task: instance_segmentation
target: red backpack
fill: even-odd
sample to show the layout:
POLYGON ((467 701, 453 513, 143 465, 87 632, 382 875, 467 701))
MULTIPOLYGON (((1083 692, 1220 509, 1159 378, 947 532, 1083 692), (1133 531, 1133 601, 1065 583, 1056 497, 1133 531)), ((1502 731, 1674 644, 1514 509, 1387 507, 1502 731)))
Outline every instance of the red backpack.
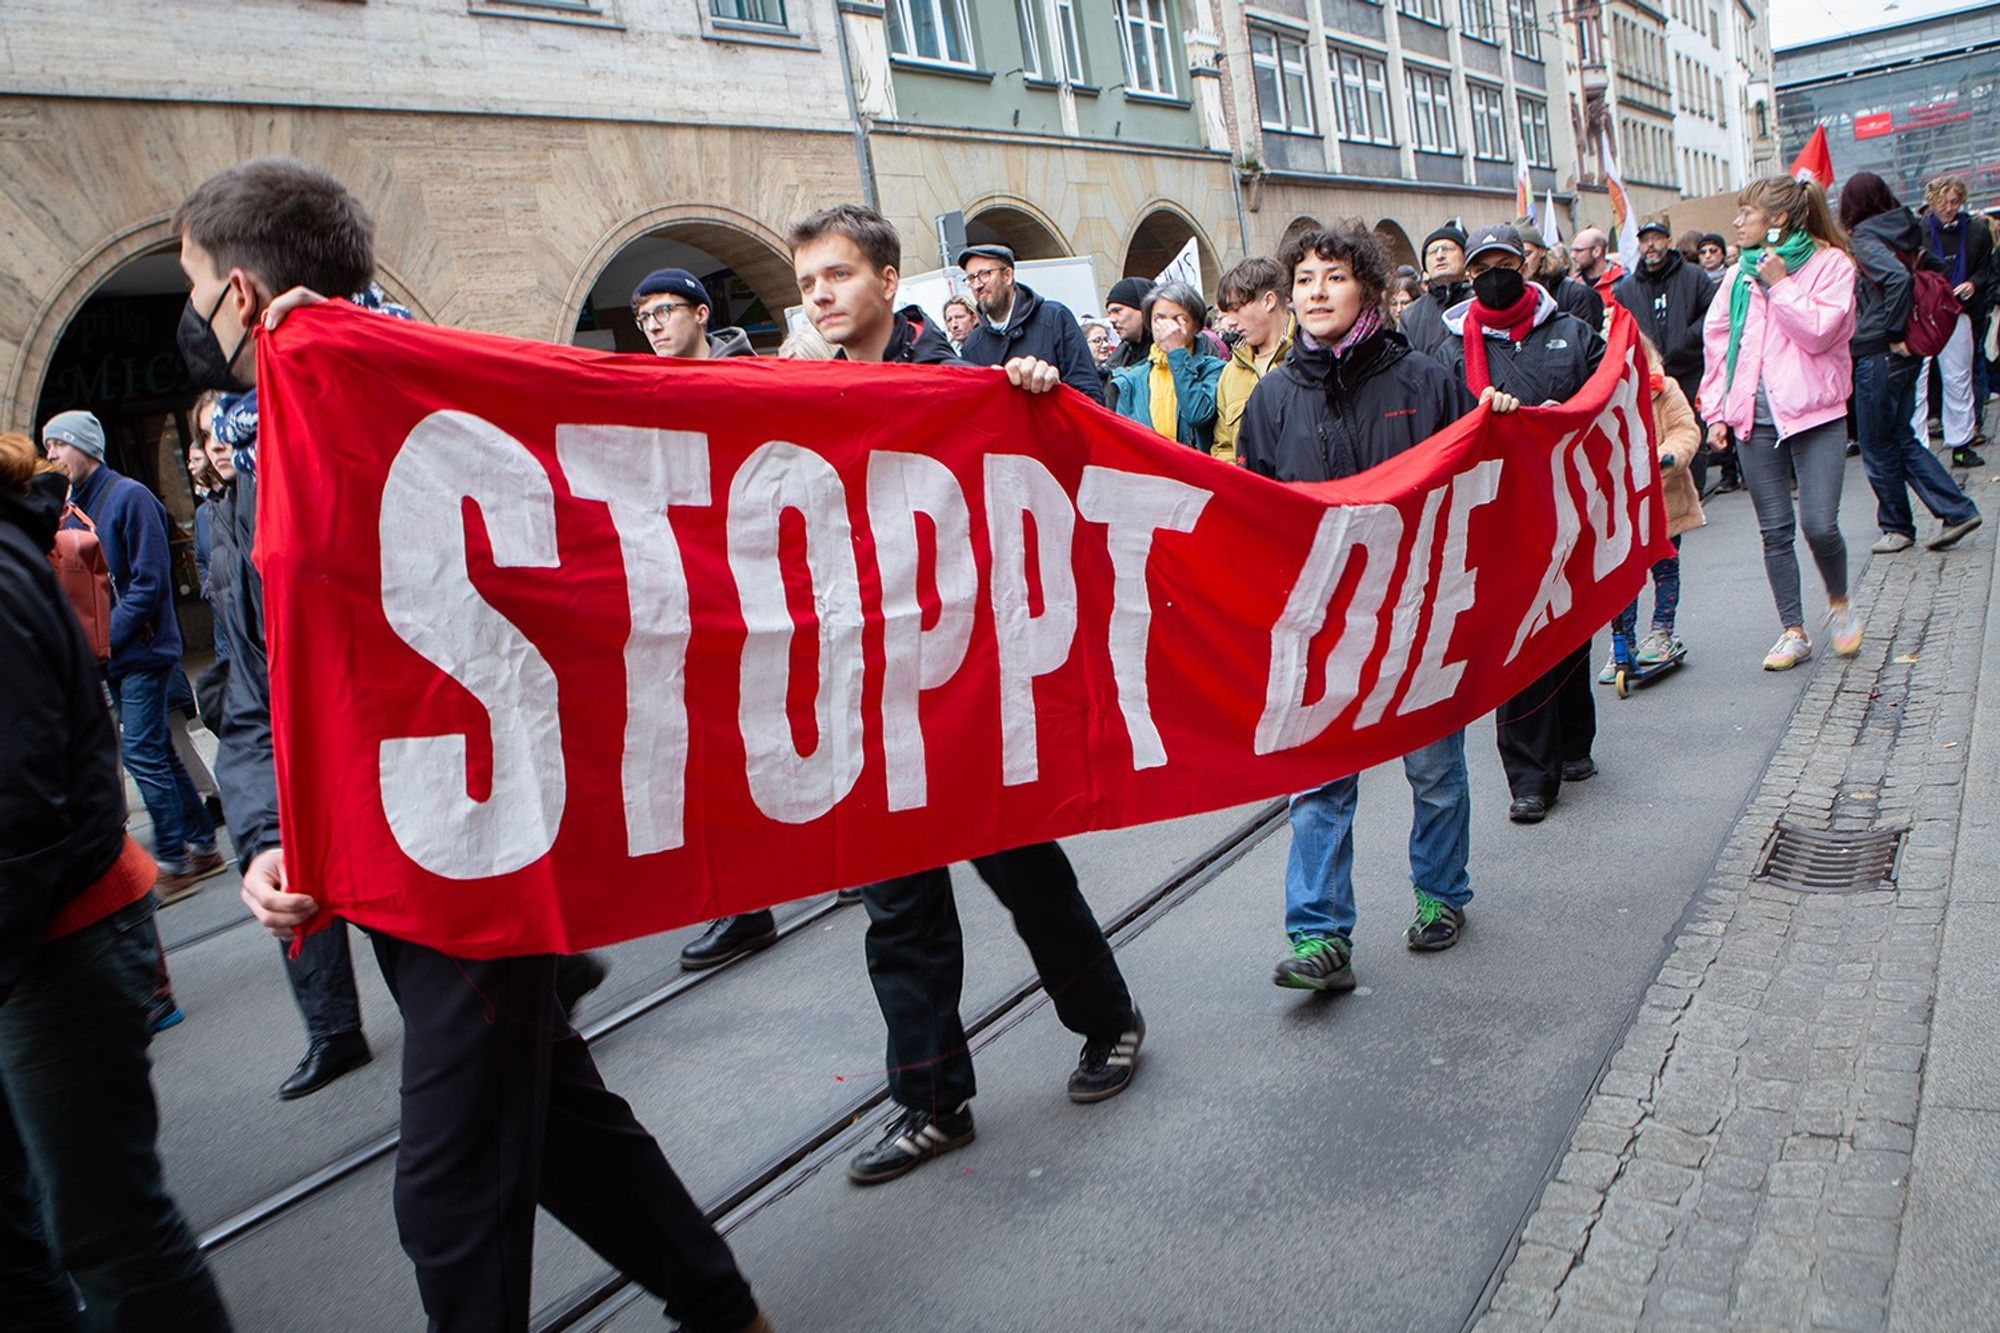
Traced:
POLYGON ((73 503, 65 506, 64 519, 74 518, 85 525, 81 528, 59 528, 50 558, 58 582, 75 611, 89 647, 100 664, 110 659, 111 576, 92 519, 73 503))
POLYGON ((1963 310, 1949 283, 1942 274, 1916 264, 1914 257, 1901 257, 1912 276, 1912 307, 1902 340, 1911 355, 1923 357, 1935 357, 1941 354, 1951 337, 1963 310))

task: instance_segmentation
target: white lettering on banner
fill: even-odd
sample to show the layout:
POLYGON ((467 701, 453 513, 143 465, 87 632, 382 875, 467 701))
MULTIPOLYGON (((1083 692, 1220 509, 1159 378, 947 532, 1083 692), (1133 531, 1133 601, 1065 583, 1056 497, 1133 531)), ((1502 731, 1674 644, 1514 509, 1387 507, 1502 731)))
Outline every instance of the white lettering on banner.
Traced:
POLYGON ((470 498, 483 515, 496 567, 554 568, 558 563, 553 487, 547 473, 521 443, 494 425, 468 413, 440 410, 413 427, 390 466, 382 495, 379 525, 383 609, 391 627, 406 644, 465 688, 487 712, 492 753, 490 792, 484 801, 468 794, 468 738, 462 734, 391 738, 380 742, 378 763, 383 806, 391 832, 407 855, 426 870, 448 879, 469 880, 515 872, 538 860, 552 848, 562 818, 566 789, 555 674, 535 644, 482 597, 469 576, 463 503, 470 498))
POLYGON ((741 661, 739 715, 751 795, 762 813, 782 823, 804 824, 827 813, 854 787, 862 767, 862 612, 858 574, 844 488, 837 471, 822 456, 794 443, 772 440, 751 453, 731 482, 727 523, 727 552, 747 630, 741 661), (788 607, 779 544, 781 516, 786 509, 797 509, 805 521, 806 553, 818 629, 818 679, 813 701, 818 740, 811 755, 799 754, 787 707, 794 622, 788 607))
POLYGON ((682 846, 689 733, 685 694, 685 664, 691 625, 686 574, 667 510, 674 505, 708 505, 711 501, 707 436, 703 433, 616 425, 558 425, 555 438, 558 462, 576 497, 607 503, 620 546, 630 612, 630 632, 624 648, 626 719, 621 765, 625 824, 630 855, 642 856, 682 846))
POLYGON ((1357 713, 1356 727, 1378 723, 1406 677, 1409 659, 1416 644, 1416 634, 1428 587, 1430 557, 1437 514, 1450 489, 1442 486, 1426 494, 1396 606, 1393 611, 1383 660, 1375 684, 1357 713))
POLYGON ((1532 634, 1568 612, 1572 604, 1572 593, 1564 569, 1581 535, 1580 519, 1569 487, 1567 465, 1573 444, 1579 465, 1588 466, 1583 457, 1582 434, 1564 437, 1549 454, 1549 461, 1556 525, 1549 560, 1536 593, 1531 600, 1503 665, 1512 663, 1532 634))
POLYGON ((926 759, 918 705, 921 692, 937 688, 952 678, 965 658, 973 630, 979 577, 971 542, 968 508, 958 479, 946 465, 926 455, 877 450, 868 459, 867 503, 880 581, 885 653, 881 718, 886 766, 887 804, 891 811, 921 808, 928 800, 926 759), (939 602, 937 622, 925 631, 917 584, 919 567, 918 512, 929 517, 935 534, 935 581, 939 602))
POLYGON ((1398 710, 1400 717, 1448 699, 1458 691, 1466 666, 1464 661, 1444 662, 1455 620, 1474 605, 1476 574, 1466 564, 1471 510, 1497 499, 1502 461, 1489 459, 1454 477, 1451 486, 1452 503, 1442 551, 1440 573, 1422 653, 1408 692, 1398 710))
POLYGON ((1322 733, 1358 693, 1359 676, 1380 631, 1379 618, 1405 526, 1397 508, 1386 504, 1333 507, 1322 515, 1308 556, 1271 636, 1271 664, 1265 708, 1256 729, 1254 753, 1264 755, 1304 744, 1322 733), (1365 567, 1348 607, 1343 631, 1327 656, 1324 694, 1310 706, 1304 704, 1311 642, 1324 624, 1329 604, 1352 553, 1365 552, 1365 567))
POLYGON ((1107 546, 1114 572, 1113 603, 1108 632, 1109 650, 1121 709, 1132 748, 1134 771, 1163 766, 1168 758, 1151 711, 1147 675, 1147 657, 1152 611, 1146 573, 1155 534, 1159 529, 1190 533, 1214 492, 1165 477, 1087 466, 1077 493, 1077 508, 1087 521, 1107 525, 1107 546))
MULTIPOLYGON (((1650 545, 1652 508, 1641 499, 1658 475, 1655 447, 1642 426, 1637 391, 1636 350, 1628 356, 1626 376, 1618 382, 1596 423, 1613 445, 1610 471, 1616 492, 1628 478, 1632 502, 1637 511, 1637 539, 1641 545, 1650 545)), ((1593 574, 1602 579, 1630 553, 1632 525, 1622 502, 1615 505, 1610 524, 1620 529, 1622 536, 1606 528, 1597 549, 1593 574)))
POLYGON ((1036 781, 1039 772, 1034 680, 1059 668, 1069 658, 1077 626, 1077 595, 1071 557, 1075 512, 1067 492, 1041 462, 1024 455, 990 454, 985 457, 985 502, 991 559, 990 592, 994 614, 1000 697, 1003 785, 1016 786, 1036 781), (1027 578, 1025 518, 1033 517, 1043 608, 1040 615, 1031 615, 1027 578))

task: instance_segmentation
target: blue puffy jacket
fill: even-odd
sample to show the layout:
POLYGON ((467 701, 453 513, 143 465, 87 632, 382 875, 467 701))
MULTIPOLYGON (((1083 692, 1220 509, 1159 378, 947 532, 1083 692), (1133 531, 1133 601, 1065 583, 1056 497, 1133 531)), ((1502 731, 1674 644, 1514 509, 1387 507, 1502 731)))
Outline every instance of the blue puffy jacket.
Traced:
MULTIPOLYGON (((72 501, 91 518, 110 573, 113 593, 108 671, 113 678, 138 670, 179 663, 183 647, 173 600, 167 512, 161 502, 142 484, 102 464, 72 494, 72 501)), ((73 518, 64 526, 81 527, 73 518)))
MULTIPOLYGON (((1217 387, 1225 363, 1212 356, 1179 348, 1166 353, 1167 366, 1175 381, 1177 417, 1174 437, 1181 443, 1208 452, 1212 446, 1217 413, 1217 387)), ((1120 415, 1152 428, 1150 376, 1154 365, 1149 357, 1112 373, 1112 378, 1118 389, 1116 409, 1120 415)))

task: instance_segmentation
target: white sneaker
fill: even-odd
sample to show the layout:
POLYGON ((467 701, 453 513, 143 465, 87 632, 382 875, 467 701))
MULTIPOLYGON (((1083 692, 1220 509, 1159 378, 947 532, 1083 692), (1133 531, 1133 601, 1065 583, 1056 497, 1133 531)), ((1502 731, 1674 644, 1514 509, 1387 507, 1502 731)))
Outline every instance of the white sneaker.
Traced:
POLYGON ((1786 629, 1763 660, 1763 668, 1768 671, 1780 671, 1787 670, 1810 659, 1813 649, 1810 639, 1798 630, 1786 629))
POLYGON ((1830 611, 1828 618, 1832 649, 1836 656, 1848 658, 1857 654, 1862 642, 1864 630, 1864 622, 1851 604, 1839 611, 1830 611))
POLYGON ((1902 533, 1886 532, 1873 543, 1870 549, 1874 554, 1892 554, 1911 548, 1914 544, 1913 538, 1902 533))
POLYGON ((1598 674, 1597 679, 1599 684, 1611 684, 1615 682, 1618 669, 1615 653, 1608 658, 1598 674))

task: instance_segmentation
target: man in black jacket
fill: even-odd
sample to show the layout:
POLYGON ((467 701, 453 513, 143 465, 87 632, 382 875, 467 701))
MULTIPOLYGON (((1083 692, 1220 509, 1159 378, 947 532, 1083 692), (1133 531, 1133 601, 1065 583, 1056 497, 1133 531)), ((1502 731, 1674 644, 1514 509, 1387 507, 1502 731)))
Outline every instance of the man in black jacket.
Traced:
MULTIPOLYGON (((1580 391, 1603 359, 1605 344, 1598 331, 1559 311, 1545 290, 1524 280, 1522 247, 1516 228, 1504 224, 1481 229, 1468 246, 1467 266, 1474 296, 1445 314, 1450 337, 1443 351, 1444 362, 1476 393, 1491 388, 1531 406, 1566 401, 1580 391)), ((1498 710, 1498 745, 1512 795, 1509 816, 1516 823, 1539 823, 1557 800, 1561 783, 1583 781, 1597 772, 1591 753, 1595 727, 1588 640, 1498 710)))
POLYGON ((1434 230, 1426 237, 1421 255, 1427 290, 1406 308, 1398 324, 1399 329, 1412 348, 1434 356, 1447 336, 1443 324, 1443 313, 1471 295, 1464 273, 1466 233, 1456 225, 1448 223, 1434 230))
POLYGON ((1603 303, 1593 288, 1571 276, 1566 263, 1559 255, 1549 249, 1537 227, 1516 223, 1526 257, 1524 271, 1530 280, 1542 285, 1555 299, 1559 309, 1575 316, 1592 327, 1603 330, 1603 303))
MULTIPOLYGON (((887 1025, 887 1068, 891 1095, 900 1109, 877 1144, 852 1158, 846 1172, 854 1183, 869 1186, 898 1178, 930 1158, 969 1144, 976 1134, 969 1103, 976 1091, 973 1064, 959 1012, 965 950, 947 867, 938 867, 864 887, 862 899, 870 920, 865 950, 870 977, 887 1025)), ((1093 1104, 1121 1093, 1134 1075, 1145 1028, 1110 947, 1059 844, 1046 842, 973 859, 974 869, 1009 910, 1063 1024, 1086 1040, 1067 1087, 1071 1101, 1093 1104)), ((916 326, 894 308, 902 247, 895 229, 875 209, 841 204, 797 222, 789 237, 796 277, 808 316, 843 360, 963 366, 938 330, 916 326)), ((1012 383, 1031 392, 1051 392, 1060 381, 1058 368, 1038 358, 1008 360, 1004 370, 1012 383)))
MULTIPOLYGON (((379 932, 370 932, 378 963, 404 1019, 403 1080, 394 1202, 399 1233, 434 1333, 470 1333, 527 1327, 537 1204, 665 1304, 682 1327, 712 1333, 767 1329, 733 1258, 627 1104, 605 1088, 587 1046, 566 1019, 553 955, 483 960, 459 958, 379 932)), ((372 222, 343 185, 319 168, 288 158, 264 158, 227 169, 200 185, 175 214, 183 268, 193 287, 179 342, 197 383, 249 391, 257 378, 249 331, 258 320, 273 328, 292 307, 326 300, 319 292, 362 290, 373 276, 372 222)), ((233 656, 217 770, 231 827, 244 858, 244 903, 272 934, 288 940, 320 911, 315 898, 290 891, 275 809, 275 778, 261 617, 231 621, 233 656)), ((239 569, 235 615, 247 616, 263 603, 253 561, 256 518, 256 450, 238 445, 234 526, 239 569)))
POLYGON ((149 1076, 147 1015, 159 958, 152 862, 127 835, 124 790, 108 696, 93 654, 48 562, 67 488, 60 472, 36 473, 39 451, 22 435, 0 435, 0 680, 17 704, 0 734, 0 1132, 0 1326, 16 1329, 228 1330, 229 1320, 189 1225, 164 1186, 157 1150, 157 1109, 149 1076))
POLYGON ((1144 278, 1126 277, 1113 284, 1106 296, 1105 314, 1118 336, 1118 341, 1107 361, 1100 369, 1104 403, 1115 411, 1118 405, 1113 373, 1150 357, 1152 342, 1150 326, 1143 313, 1145 304, 1153 289, 1153 284, 1144 278))
MULTIPOLYGON (((1659 349, 1663 373, 1677 382, 1693 406, 1704 370, 1704 322, 1717 290, 1716 280, 1696 265, 1688 263, 1673 245, 1667 221, 1657 217, 1644 220, 1637 231, 1641 257, 1635 269, 1616 282, 1613 289, 1616 300, 1633 314, 1640 327, 1659 349)), ((1690 464, 1690 474, 1698 490, 1704 489, 1710 452, 1705 441, 1690 464)), ((1726 492, 1740 489, 1733 450, 1722 455, 1724 478, 1719 489, 1726 492)))
MULTIPOLYGON (((1361 223, 1352 221, 1293 235, 1278 257, 1300 331, 1286 362, 1265 376, 1250 395, 1238 436, 1239 461, 1253 472, 1285 482, 1316 482, 1353 476, 1411 449, 1475 407, 1462 381, 1384 326, 1380 309, 1391 272, 1377 241, 1361 223)), ((1293 839, 1287 866, 1285 926, 1291 947, 1274 968, 1274 985, 1342 992, 1354 988, 1351 935, 1356 919, 1351 843, 1359 780, 1350 775, 1291 798, 1290 817, 1293 839)), ((1408 848, 1417 912, 1405 935, 1409 949, 1428 952, 1451 948, 1465 928, 1465 908, 1472 896, 1469 874, 1470 801, 1461 730, 1406 755, 1402 762, 1417 808, 1408 848)))
POLYGON ((973 365, 1000 366, 1026 357, 1055 365, 1066 385, 1101 401, 1104 387, 1077 318, 1063 303, 1045 299, 1015 280, 1015 259, 1012 250, 1000 245, 970 246, 957 257, 983 318, 962 340, 959 356, 973 365))
POLYGON ((1985 386, 1982 348, 1990 300, 1993 238, 1983 219, 1964 212, 1969 192, 1963 178, 1947 174, 1925 183, 1925 198, 1929 209, 1923 221, 1928 251, 1949 284, 1967 318, 1938 357, 1925 361, 1917 386, 1917 417, 1912 423, 1919 440, 1926 440, 1929 405, 1935 396, 1955 467, 1984 467, 1985 459, 1976 451, 1986 443, 1983 428, 1985 386))

